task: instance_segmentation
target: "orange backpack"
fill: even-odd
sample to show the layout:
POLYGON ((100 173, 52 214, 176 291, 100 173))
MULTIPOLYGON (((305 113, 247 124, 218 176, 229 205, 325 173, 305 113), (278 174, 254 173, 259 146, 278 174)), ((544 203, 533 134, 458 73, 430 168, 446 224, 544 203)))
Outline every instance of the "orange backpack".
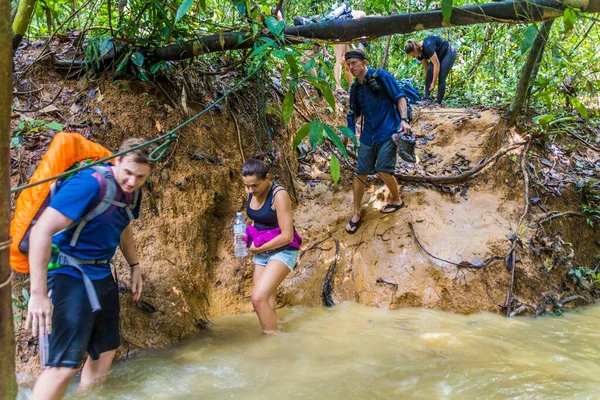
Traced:
MULTIPOLYGON (((112 153, 102 146, 91 141, 76 133, 59 132, 54 137, 40 164, 31 178, 29 183, 34 183, 67 171, 79 162, 87 160, 97 160, 111 155, 112 153)), ((10 225, 10 234, 12 238, 12 243, 10 247, 10 265, 16 271, 22 273, 29 273, 29 264, 27 256, 18 249, 26 236, 35 218, 41 214, 41 209, 47 206, 52 186, 56 180, 24 189, 17 199, 15 213, 10 225)))

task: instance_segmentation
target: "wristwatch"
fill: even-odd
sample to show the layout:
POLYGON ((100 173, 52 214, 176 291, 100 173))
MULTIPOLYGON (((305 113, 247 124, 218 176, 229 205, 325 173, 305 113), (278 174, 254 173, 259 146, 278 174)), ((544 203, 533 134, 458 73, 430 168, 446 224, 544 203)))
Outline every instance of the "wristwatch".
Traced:
POLYGON ((401 121, 404 121, 408 123, 408 119, 404 117, 401 117, 401 121))

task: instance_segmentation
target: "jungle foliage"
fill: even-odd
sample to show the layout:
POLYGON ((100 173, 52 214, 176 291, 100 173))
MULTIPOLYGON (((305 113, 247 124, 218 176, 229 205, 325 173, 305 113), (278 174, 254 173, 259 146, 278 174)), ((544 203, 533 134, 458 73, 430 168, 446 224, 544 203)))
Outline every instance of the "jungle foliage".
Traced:
MULTIPOLYGON (((248 0, 38 0, 25 39, 47 38, 51 35, 66 35, 74 31, 79 35, 85 68, 99 71, 109 66, 119 72, 132 74, 145 81, 153 81, 160 73, 170 73, 198 65, 200 69, 216 75, 236 67, 251 69, 264 66, 267 76, 280 75, 284 97, 281 115, 284 123, 288 123, 294 110, 295 92, 301 82, 308 82, 320 91, 329 104, 331 113, 336 109, 334 96, 331 90, 333 58, 320 54, 302 65, 301 60, 302 52, 312 47, 314 43, 290 43, 284 35, 284 25, 291 25, 295 15, 324 15, 335 6, 333 1, 284 1, 258 5, 248 0), (152 49, 217 34, 220 45, 224 48, 225 35, 232 32, 248 32, 249 36, 239 36, 237 41, 252 40, 253 46, 248 50, 232 50, 222 53, 203 54, 193 59, 182 61, 158 61, 151 59, 152 49), (272 9, 281 6, 284 12, 284 21, 280 22, 272 15, 272 9), (316 77, 309 73, 314 70, 318 71, 316 77)), ((447 39, 457 48, 459 56, 450 76, 446 105, 463 107, 508 105, 513 98, 523 64, 542 24, 484 24, 442 28, 404 35, 393 35, 387 49, 385 36, 367 41, 371 67, 379 67, 385 57, 387 69, 398 78, 414 78, 416 86, 423 90, 424 73, 421 65, 403 53, 404 43, 410 38, 422 39, 433 34, 447 39)), ((568 7, 558 22, 554 23, 538 63, 535 80, 529 84, 526 107, 544 115, 554 115, 574 108, 582 119, 597 117, 597 111, 587 111, 600 103, 600 64, 599 60, 600 32, 595 14, 584 13, 568 7)), ((351 3, 353 9, 364 10, 368 16, 418 12, 441 8, 445 24, 450 20, 453 8, 470 4, 464 0, 435 2, 428 0, 405 3, 383 0, 358 0, 351 3)), ((296 136, 296 142, 308 135, 313 146, 329 138, 344 157, 347 153, 333 128, 317 120, 302 127, 296 136)), ((340 130, 344 135, 353 138, 351 132, 340 130)), ((18 0, 13 0, 13 9, 17 10, 18 0)))

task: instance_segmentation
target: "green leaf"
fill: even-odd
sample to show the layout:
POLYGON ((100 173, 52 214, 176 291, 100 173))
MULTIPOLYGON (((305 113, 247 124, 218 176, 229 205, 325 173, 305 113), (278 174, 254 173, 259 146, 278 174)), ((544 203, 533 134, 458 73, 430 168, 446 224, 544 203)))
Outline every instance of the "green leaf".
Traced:
POLYGON ((564 33, 566 34, 572 31, 576 18, 576 13, 574 9, 572 8, 567 8, 564 12, 563 17, 564 33))
POLYGON ((175 21, 175 24, 188 12, 193 4, 193 0, 184 0, 177 10, 175 21))
POLYGON ((358 145, 356 136, 348 127, 344 126, 338 126, 338 130, 346 137, 352 140, 352 141, 354 145, 355 149, 358 148, 358 145))
POLYGON ((265 23, 268 29, 274 34, 278 36, 280 36, 283 31, 283 27, 277 20, 274 16, 268 16, 265 21, 265 23))
POLYGON ((44 126, 48 128, 56 131, 61 131, 63 130, 63 126, 60 123, 56 122, 50 122, 44 125, 44 126))
POLYGON ((531 47, 532 46, 538 31, 536 25, 532 24, 525 30, 524 37, 521 43, 521 53, 522 55, 526 53, 531 47))
POLYGON ((302 126, 302 127, 296 134, 293 140, 292 144, 293 148, 297 148, 297 147, 307 135, 311 126, 311 123, 307 123, 302 126))
POLYGON ((292 73, 293 77, 298 77, 298 65, 296 59, 290 54, 286 54, 285 57, 285 59, 289 65, 292 73))
POLYGON ((146 70, 142 68, 138 68, 137 70, 137 74, 139 78, 143 81, 148 82, 152 82, 152 80, 150 76, 146 70))
POLYGON ((584 119, 587 122, 589 118, 589 114, 587 109, 580 101, 575 98, 571 96, 568 96, 570 100, 574 107, 577 111, 584 119))
POLYGON ((282 112, 279 110, 273 107, 269 106, 267 106, 265 110, 266 113, 271 114, 278 115, 282 115, 282 112))
POLYGON ((336 104, 334 96, 327 82, 322 82, 321 86, 321 90, 325 98, 332 109, 335 114, 336 108, 336 104))
POLYGON ((309 141, 313 150, 317 147, 318 144, 320 144, 323 138, 323 125, 321 121, 317 119, 312 121, 309 131, 309 141))
POLYGON ((143 67, 142 66, 144 62, 144 56, 140 52, 136 52, 132 54, 131 59, 133 63, 139 67, 143 67))
POLYGON ((112 41, 112 36, 108 36, 103 39, 100 44, 99 49, 99 56, 102 56, 109 52, 114 46, 114 45, 112 41))
POLYGON ((288 53, 288 52, 281 50, 275 50, 270 54, 275 57, 280 59, 283 61, 285 61, 285 57, 288 53))
POLYGON ((30 301, 29 300, 29 294, 27 290, 28 289, 23 288, 22 290, 22 294, 26 302, 30 301))
POLYGON ((338 158, 333 154, 331 154, 330 165, 330 171, 334 184, 337 184, 339 180, 340 176, 340 164, 338 158))
POLYGON ((288 125, 291 119, 292 114, 294 109, 294 103, 295 99, 294 96, 294 92, 290 90, 286 94, 283 101, 283 105, 282 109, 283 119, 285 125, 288 125))
POLYGON ((533 122, 539 125, 543 130, 547 130, 549 126, 549 123, 554 120, 555 116, 552 114, 547 114, 543 115, 537 116, 533 118, 533 122))
POLYGON ((322 91, 323 95, 334 112, 336 111, 336 106, 335 99, 331 90, 327 83, 319 78, 315 78, 311 76, 306 77, 311 84, 316 88, 322 91))
POLYGON ((118 72, 124 69, 126 66, 129 60, 132 53, 131 49, 130 51, 123 56, 119 62, 116 67, 116 71, 118 72))
POLYGON ((325 132, 327 136, 346 158, 348 157, 347 151, 342 141, 338 135, 335 131, 335 129, 329 125, 325 124, 324 127, 325 132))
POLYGON ((160 30, 160 34, 161 38, 165 40, 170 36, 171 32, 171 28, 169 26, 165 26, 160 30))
POLYGON ((450 23, 450 19, 452 14, 452 10, 453 0, 442 0, 442 5, 441 3, 442 8, 443 24, 445 24, 449 25, 450 23))
POLYGON ((155 74, 160 70, 168 66, 167 62, 164 60, 150 66, 150 72, 151 74, 155 74))
MULTIPOLYGON (((255 48, 251 54, 250 57, 257 57, 261 55, 265 52, 274 44, 275 44, 275 40, 269 39, 265 43, 255 48)), ((258 44, 257 42, 255 46, 258 44)))

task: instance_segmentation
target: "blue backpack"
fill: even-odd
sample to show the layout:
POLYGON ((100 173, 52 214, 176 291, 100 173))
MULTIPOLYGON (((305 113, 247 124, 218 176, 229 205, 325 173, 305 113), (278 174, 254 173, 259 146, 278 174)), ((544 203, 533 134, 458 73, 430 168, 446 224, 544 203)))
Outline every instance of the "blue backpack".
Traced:
POLYGON ((419 91, 412 83, 412 79, 408 78, 409 79, 402 79, 397 81, 400 87, 401 91, 409 103, 410 104, 417 104, 421 100, 421 96, 419 91))

